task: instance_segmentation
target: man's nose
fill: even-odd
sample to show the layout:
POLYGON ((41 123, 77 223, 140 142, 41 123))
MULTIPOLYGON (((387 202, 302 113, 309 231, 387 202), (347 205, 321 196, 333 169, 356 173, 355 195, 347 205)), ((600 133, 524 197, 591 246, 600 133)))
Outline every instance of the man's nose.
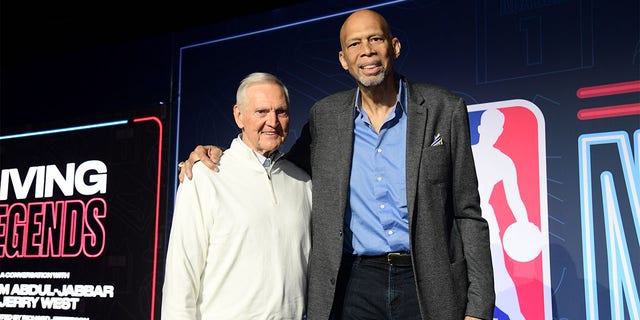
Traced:
POLYGON ((365 41, 361 47, 362 49, 362 53, 367 55, 371 54, 376 51, 375 50, 372 44, 366 41, 365 41))
POLYGON ((267 125, 274 127, 278 125, 279 122, 277 112, 273 111, 272 111, 267 114, 266 121, 267 125))

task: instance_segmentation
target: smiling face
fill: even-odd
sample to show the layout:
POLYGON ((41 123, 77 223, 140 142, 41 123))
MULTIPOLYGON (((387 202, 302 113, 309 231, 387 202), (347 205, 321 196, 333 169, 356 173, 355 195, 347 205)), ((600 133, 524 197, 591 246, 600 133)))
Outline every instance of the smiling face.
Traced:
POLYGON ((278 84, 271 82, 258 82, 250 85, 246 90, 246 95, 244 101, 234 106, 234 117, 237 125, 242 131, 242 139, 245 144, 255 151, 266 157, 268 157, 284 143, 288 134, 289 126, 289 108, 283 88, 278 84))
POLYGON ((382 16, 372 11, 366 10, 362 10, 354 13, 345 21, 340 31, 341 50, 339 53, 339 60, 343 68, 349 72, 362 86, 369 87, 380 85, 384 81, 386 76, 391 74, 393 71, 392 61, 400 55, 400 43, 398 39, 392 36, 389 26, 382 16))

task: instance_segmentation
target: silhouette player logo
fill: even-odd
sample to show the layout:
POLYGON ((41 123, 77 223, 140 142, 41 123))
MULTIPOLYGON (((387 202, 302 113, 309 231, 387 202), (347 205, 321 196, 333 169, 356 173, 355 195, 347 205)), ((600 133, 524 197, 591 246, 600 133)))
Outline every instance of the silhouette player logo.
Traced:
POLYGON ((496 306, 494 319, 550 319, 551 313, 546 193, 546 163, 544 131, 544 120, 538 108, 530 102, 523 100, 510 100, 506 101, 468 106, 471 130, 473 154, 478 176, 481 205, 483 216, 489 223, 491 248, 495 278, 496 306))

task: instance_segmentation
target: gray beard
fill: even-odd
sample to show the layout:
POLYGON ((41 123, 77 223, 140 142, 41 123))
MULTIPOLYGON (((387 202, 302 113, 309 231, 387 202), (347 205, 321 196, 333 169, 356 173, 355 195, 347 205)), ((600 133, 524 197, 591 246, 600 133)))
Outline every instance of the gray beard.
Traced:
POLYGON ((386 76, 385 70, 383 70, 378 76, 374 78, 368 77, 362 77, 362 76, 358 78, 358 81, 362 86, 367 87, 374 87, 379 85, 382 84, 386 76))

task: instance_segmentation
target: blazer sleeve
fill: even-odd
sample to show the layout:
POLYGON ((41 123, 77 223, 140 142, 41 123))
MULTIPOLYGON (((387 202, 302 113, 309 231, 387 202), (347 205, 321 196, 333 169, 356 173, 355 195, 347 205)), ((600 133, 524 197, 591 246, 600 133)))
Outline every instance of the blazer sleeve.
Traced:
POLYGON ((460 99, 455 109, 452 120, 452 136, 453 188, 456 221, 461 234, 467 263, 469 286, 467 295, 468 299, 466 314, 489 319, 493 313, 495 298, 492 261, 491 256, 488 225, 481 212, 477 177, 473 155, 471 147, 470 130, 467 108, 464 100, 460 99))

